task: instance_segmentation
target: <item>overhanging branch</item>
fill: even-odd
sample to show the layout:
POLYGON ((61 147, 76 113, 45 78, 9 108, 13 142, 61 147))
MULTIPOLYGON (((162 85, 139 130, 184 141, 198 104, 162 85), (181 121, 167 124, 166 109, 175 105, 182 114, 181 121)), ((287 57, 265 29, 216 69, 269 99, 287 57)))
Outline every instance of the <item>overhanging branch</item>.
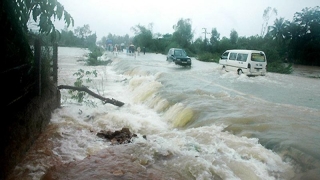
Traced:
POLYGON ((120 107, 124 105, 124 103, 114 99, 106 98, 95 93, 90 90, 86 87, 85 86, 79 87, 64 85, 60 85, 59 84, 58 89, 68 89, 80 91, 83 91, 94 97, 99 99, 103 101, 104 105, 106 103, 114 104, 113 105, 120 107))

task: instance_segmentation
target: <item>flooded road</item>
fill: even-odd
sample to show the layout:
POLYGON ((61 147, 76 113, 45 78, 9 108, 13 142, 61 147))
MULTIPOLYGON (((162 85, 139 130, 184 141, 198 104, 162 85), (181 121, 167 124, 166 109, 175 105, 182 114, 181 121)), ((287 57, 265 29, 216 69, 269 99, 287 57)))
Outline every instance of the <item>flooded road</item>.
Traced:
POLYGON ((89 77, 94 80, 87 84, 91 90, 105 97, 114 98, 125 103, 124 107, 116 107, 110 104, 103 104, 89 95, 87 105, 74 102, 67 90, 61 90, 62 98, 62 107, 54 112, 48 130, 40 139, 39 144, 32 149, 24 162, 17 166, 15 175, 17 179, 23 175, 31 179, 38 179, 46 173, 45 179, 62 179, 117 179, 247 179, 316 179, 320 177, 320 92, 320 79, 300 76, 269 73, 265 76, 249 77, 231 72, 223 72, 218 64, 193 60, 191 68, 181 67, 166 61, 166 56, 159 54, 149 54, 137 56, 129 56, 125 53, 120 53, 116 56, 109 52, 102 58, 114 60, 109 66, 85 66, 83 60, 87 50, 75 48, 59 48, 59 85, 73 85, 77 77, 72 75, 80 69, 99 72, 97 77, 89 77), (115 146, 95 135, 101 130, 118 130, 125 126, 138 136, 132 144, 115 146), (95 103, 98 107, 93 107, 89 104, 95 103), (47 172, 54 164, 56 167, 47 172))

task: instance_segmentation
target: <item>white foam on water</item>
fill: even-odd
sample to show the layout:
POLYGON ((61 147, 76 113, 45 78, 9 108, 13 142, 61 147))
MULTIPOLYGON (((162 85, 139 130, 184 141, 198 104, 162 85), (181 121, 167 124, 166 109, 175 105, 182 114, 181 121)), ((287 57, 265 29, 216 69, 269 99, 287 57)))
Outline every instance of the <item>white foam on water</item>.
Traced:
POLYGON ((143 152, 147 154, 155 151, 166 156, 168 153, 173 154, 173 158, 164 162, 164 164, 168 170, 173 169, 179 172, 183 172, 191 174, 190 179, 212 179, 215 177, 219 177, 223 179, 290 179, 294 174, 290 165, 282 161, 278 155, 260 145, 257 139, 242 137, 237 137, 226 132, 222 132, 222 127, 213 125, 204 127, 194 128, 183 130, 175 130, 148 136, 148 141, 139 140, 135 143, 147 143, 151 146, 148 152, 143 152))

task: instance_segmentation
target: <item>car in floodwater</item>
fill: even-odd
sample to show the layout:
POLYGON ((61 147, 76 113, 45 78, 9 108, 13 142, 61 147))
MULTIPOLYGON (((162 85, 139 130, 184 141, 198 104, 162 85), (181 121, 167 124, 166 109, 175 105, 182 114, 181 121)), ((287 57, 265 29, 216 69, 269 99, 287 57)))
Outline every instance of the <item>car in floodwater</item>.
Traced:
POLYGON ((233 71, 238 73, 239 75, 243 73, 248 75, 249 76, 255 76, 262 75, 262 76, 266 75, 267 69, 267 61, 265 53, 263 51, 255 50, 227 50, 222 54, 220 58, 219 63, 225 71, 233 71))
POLYGON ((172 62, 173 62, 177 65, 186 66, 191 66, 192 62, 191 64, 191 59, 187 54, 184 49, 178 48, 173 48, 169 49, 169 50, 167 54, 167 61, 172 62))

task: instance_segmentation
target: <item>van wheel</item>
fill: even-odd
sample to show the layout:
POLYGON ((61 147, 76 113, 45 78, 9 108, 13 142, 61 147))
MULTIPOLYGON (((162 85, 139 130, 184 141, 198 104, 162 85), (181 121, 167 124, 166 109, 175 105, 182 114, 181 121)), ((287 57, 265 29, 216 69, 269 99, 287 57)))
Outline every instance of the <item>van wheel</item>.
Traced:
POLYGON ((243 72, 240 68, 237 72, 238 72, 238 76, 239 75, 243 74, 243 72))

